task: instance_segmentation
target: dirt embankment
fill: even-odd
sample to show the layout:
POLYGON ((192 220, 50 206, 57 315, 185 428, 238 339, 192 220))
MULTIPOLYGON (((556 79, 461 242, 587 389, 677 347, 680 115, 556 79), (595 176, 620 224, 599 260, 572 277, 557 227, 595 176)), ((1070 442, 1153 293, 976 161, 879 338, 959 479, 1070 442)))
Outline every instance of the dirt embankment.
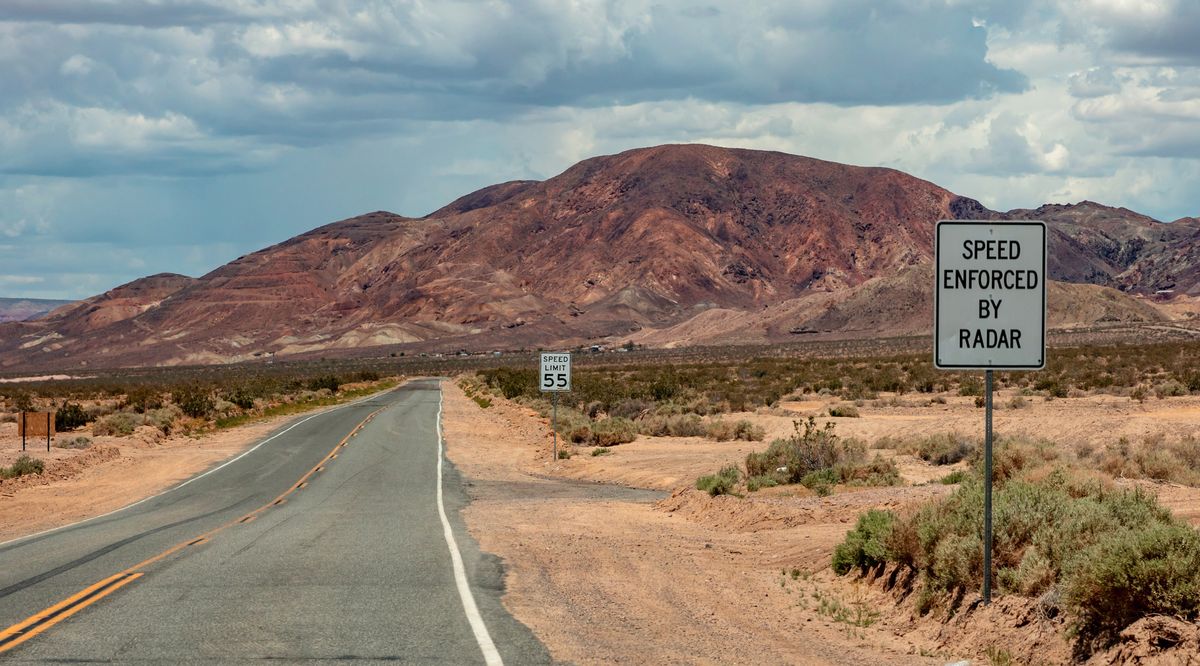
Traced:
MULTIPOLYGON (((880 452, 897 460, 906 486, 843 491, 823 499, 798 486, 775 488, 742 498, 710 497, 691 488, 696 477, 765 447, 765 442, 714 442, 696 438, 641 438, 597 457, 580 448, 570 460, 551 461, 549 425, 532 411, 500 399, 482 410, 451 383, 445 383, 445 425, 449 456, 472 482, 473 503, 465 510, 468 525, 485 550, 503 557, 508 567, 506 605, 546 643, 556 658, 579 663, 641 662, 692 663, 738 662, 829 664, 945 663, 962 659, 1046 663, 1069 663, 1072 654, 1061 617, 1047 617, 1037 601, 1007 596, 985 609, 969 594, 952 620, 917 616, 900 582, 834 576, 829 557, 859 514, 869 508, 905 509, 954 490, 933 482, 950 471, 893 451, 880 452), (637 495, 630 488, 657 490, 657 496, 637 495)), ((1111 396, 1046 402, 1034 397, 1019 408, 1009 408, 1007 395, 996 419, 998 433, 1056 437, 1073 445, 1104 446, 1118 440, 1200 433, 1193 419, 1200 411, 1200 399, 1182 398, 1140 403, 1111 396)), ((946 397, 946 405, 915 398, 863 404, 863 418, 835 419, 839 434, 867 439, 982 430, 982 414, 970 398, 946 397)), ((788 404, 773 414, 739 415, 767 428, 767 440, 791 433, 793 419, 827 413, 830 400, 788 404)), ((1179 485, 1138 483, 1152 487, 1172 510, 1196 523, 1200 517, 1200 491, 1179 485)), ((1117 654, 1152 655, 1150 629, 1132 631, 1127 641, 1093 660, 1096 664, 1122 663, 1117 654)))

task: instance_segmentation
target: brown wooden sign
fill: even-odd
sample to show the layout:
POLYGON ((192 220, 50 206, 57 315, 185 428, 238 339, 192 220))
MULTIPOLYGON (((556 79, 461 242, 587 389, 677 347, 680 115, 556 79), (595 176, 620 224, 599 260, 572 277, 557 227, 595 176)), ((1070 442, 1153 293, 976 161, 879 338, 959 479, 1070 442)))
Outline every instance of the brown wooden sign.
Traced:
POLYGON ((18 414, 18 436, 27 437, 46 437, 55 434, 54 426, 55 416, 54 412, 22 412, 18 414))

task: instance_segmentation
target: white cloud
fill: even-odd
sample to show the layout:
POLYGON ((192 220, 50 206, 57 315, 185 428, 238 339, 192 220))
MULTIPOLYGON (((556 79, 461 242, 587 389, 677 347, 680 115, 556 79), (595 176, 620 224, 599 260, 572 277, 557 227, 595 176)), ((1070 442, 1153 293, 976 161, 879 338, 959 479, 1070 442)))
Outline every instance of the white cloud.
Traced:
POLYGON ((333 219, 381 208, 422 215, 477 187, 515 178, 548 177, 586 157, 651 144, 692 141, 792 152, 836 161, 899 168, 1000 209, 1090 198, 1168 218, 1200 213, 1195 185, 1200 175, 1200 4, 1187 0, 927 0, 742 3, 722 0, 703 5, 679 0, 519 0, 343 3, 332 0, 128 0, 8 0, 0 5, 0 221, 0 236, 36 240, 46 254, 14 257, 10 274, 48 275, 38 293, 79 297, 150 271, 201 273, 226 260, 333 219))

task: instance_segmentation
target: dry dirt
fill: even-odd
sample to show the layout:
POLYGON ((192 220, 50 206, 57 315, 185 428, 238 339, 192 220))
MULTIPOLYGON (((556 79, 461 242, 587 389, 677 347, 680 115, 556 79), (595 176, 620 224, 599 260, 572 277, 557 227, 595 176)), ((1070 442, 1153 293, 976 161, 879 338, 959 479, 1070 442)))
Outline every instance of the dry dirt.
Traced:
MULTIPOLYGON (((741 499, 725 496, 712 498, 691 488, 696 477, 765 447, 763 442, 714 442, 696 438, 642 438, 594 458, 588 449, 576 449, 571 459, 551 462, 549 424, 530 410, 498 398, 484 411, 446 381, 445 420, 448 455, 472 483, 472 502, 464 513, 469 527, 484 549, 503 558, 508 568, 506 604, 561 660, 580 663, 700 663, 739 662, 829 664, 945 663, 961 659, 987 660, 986 651, 1047 663, 1064 663, 1071 654, 1060 623, 1042 618, 1034 602, 1013 597, 984 609, 969 595, 954 622, 918 619, 879 584, 834 576, 829 566, 831 552, 860 513, 870 507, 901 508, 953 490, 931 481, 950 471, 895 452, 906 487, 847 490, 822 499, 801 488, 776 488, 741 499)), ((1023 408, 1009 408, 1010 394, 997 397, 996 431, 1102 446, 1124 436, 1136 441, 1149 436, 1199 434, 1200 399, 1187 397, 1139 402, 1112 396, 1047 401, 1035 397, 1023 408)), ((946 396, 946 405, 906 396, 862 404, 862 418, 826 418, 832 400, 788 403, 770 413, 738 414, 767 428, 767 440, 791 433, 793 421, 811 415, 836 422, 838 433, 873 441, 885 435, 905 437, 951 431, 981 433, 983 414, 968 397, 946 396)), ((1152 488, 1166 505, 1195 524, 1200 523, 1200 492, 1191 487, 1137 482, 1152 488)))

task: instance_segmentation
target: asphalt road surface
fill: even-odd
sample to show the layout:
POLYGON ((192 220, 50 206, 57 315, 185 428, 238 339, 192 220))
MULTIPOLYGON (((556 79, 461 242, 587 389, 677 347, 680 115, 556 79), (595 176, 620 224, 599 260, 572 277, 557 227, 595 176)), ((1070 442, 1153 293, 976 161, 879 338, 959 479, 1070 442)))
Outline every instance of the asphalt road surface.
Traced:
POLYGON ((66 661, 192 663, 399 661, 405 663, 549 663, 543 646, 501 607, 502 569, 497 559, 480 552, 457 518, 466 498, 456 472, 444 459, 440 444, 440 391, 435 380, 411 382, 393 392, 292 422, 246 453, 170 491, 116 513, 42 535, 0 545, 0 628, 0 659, 16 662, 66 661))

